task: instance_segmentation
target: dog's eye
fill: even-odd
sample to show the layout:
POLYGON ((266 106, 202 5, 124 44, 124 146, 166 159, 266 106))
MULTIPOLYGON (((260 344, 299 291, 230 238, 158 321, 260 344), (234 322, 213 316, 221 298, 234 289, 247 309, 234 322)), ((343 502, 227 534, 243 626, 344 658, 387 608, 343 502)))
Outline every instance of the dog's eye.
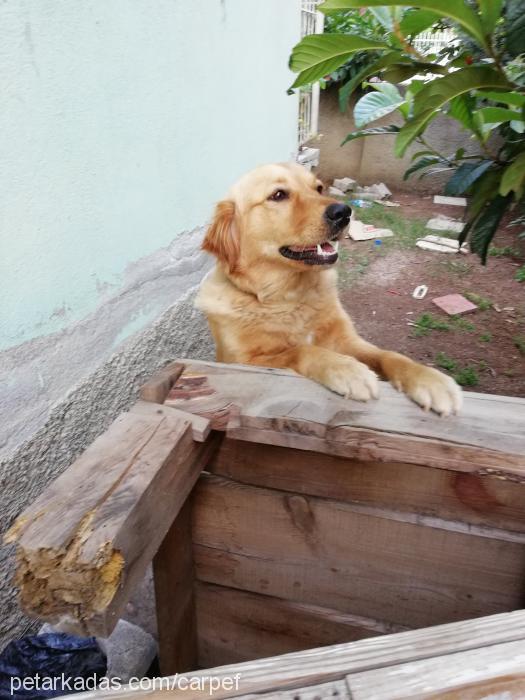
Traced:
POLYGON ((318 193, 322 194, 323 190, 323 186, 322 184, 318 184, 316 188, 318 193))
POLYGON ((278 202, 287 199, 289 195, 286 191, 282 189, 279 189, 274 192, 268 198, 269 200, 278 202))

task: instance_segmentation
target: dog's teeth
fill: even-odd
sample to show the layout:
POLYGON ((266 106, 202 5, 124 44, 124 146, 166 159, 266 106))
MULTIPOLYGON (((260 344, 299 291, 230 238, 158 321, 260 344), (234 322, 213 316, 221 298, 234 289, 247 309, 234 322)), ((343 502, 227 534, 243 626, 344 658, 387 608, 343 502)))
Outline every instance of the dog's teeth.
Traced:
POLYGON ((317 252, 319 255, 323 255, 323 251, 321 245, 319 244, 317 244, 317 252))
POLYGON ((332 245, 336 253, 337 252, 338 252, 339 245, 339 241, 334 241, 332 245))

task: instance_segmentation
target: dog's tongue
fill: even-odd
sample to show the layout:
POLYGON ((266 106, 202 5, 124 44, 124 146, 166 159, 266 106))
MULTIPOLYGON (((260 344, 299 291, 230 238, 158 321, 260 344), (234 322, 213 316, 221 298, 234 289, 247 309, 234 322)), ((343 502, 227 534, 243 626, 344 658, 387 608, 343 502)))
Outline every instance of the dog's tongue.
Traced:
POLYGON ((335 248, 333 246, 330 242, 327 241, 323 243, 322 242, 321 247, 322 251, 325 253, 331 254, 336 252, 335 248))

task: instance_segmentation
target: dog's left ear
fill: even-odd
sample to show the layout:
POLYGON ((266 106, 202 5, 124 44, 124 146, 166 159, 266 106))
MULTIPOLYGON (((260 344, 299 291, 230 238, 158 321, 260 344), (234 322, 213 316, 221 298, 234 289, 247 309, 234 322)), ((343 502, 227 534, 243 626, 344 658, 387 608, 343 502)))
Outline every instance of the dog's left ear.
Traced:
POLYGON ((216 205, 213 219, 202 244, 202 249, 211 253, 227 265, 230 273, 235 272, 239 262, 240 248, 239 232, 236 223, 236 212, 235 203, 230 200, 223 200, 216 205))

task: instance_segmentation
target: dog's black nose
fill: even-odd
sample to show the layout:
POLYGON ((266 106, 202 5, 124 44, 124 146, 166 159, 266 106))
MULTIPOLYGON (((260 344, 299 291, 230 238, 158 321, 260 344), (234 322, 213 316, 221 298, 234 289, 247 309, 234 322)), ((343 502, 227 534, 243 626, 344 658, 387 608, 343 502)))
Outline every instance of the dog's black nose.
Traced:
POLYGON ((327 206, 324 215, 328 222, 333 226, 338 228, 342 228, 348 224, 351 214, 351 210, 349 206, 341 203, 334 203, 327 206))

